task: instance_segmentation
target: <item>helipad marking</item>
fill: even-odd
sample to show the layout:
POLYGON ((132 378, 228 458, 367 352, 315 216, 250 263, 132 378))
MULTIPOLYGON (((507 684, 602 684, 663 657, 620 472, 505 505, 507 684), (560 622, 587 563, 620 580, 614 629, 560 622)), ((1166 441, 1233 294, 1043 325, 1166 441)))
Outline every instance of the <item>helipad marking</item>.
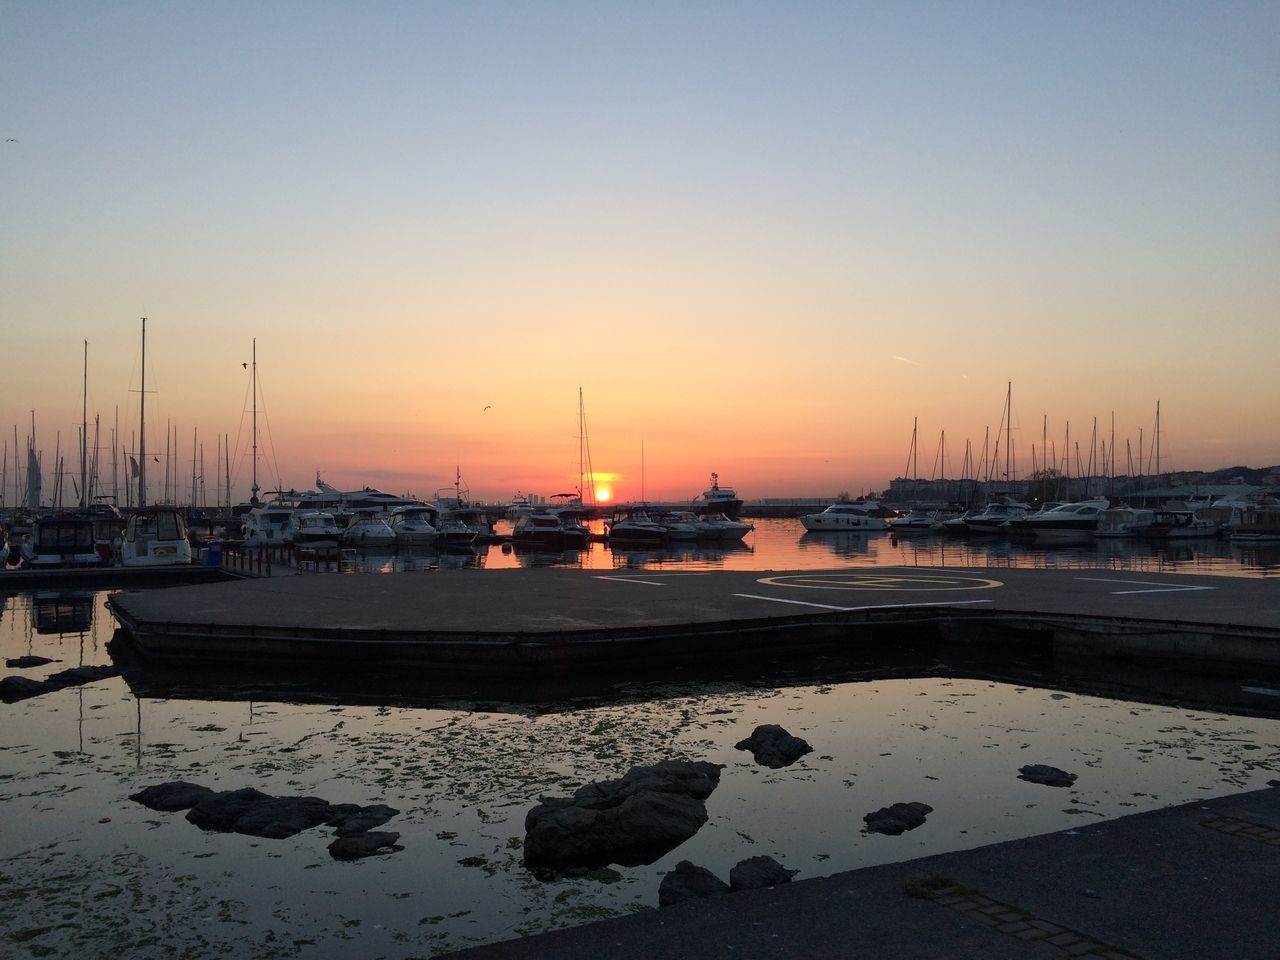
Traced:
POLYGON ((795 574, 761 578, 758 583, 774 586, 810 589, 845 590, 917 591, 953 591, 997 588, 1004 585, 1000 580, 952 575, 934 576, 884 572, 838 572, 825 574, 795 574))
POLYGON ((1093 582, 1098 582, 1116 584, 1131 584, 1156 587, 1158 589, 1142 590, 1122 590, 1110 591, 1114 595, 1123 595, 1168 592, 1185 592, 1211 590, 1217 589, 1211 586, 1188 585, 1170 586, 1156 582, 1122 580, 1107 578, 1090 578, 1078 577, 1077 580, 1093 582))
POLYGON ((989 603, 994 602, 986 599, 974 600, 907 603, 897 604, 865 605, 849 607, 832 605, 759 595, 739 594, 734 594, 735 597, 811 607, 842 612, 852 612, 882 609, 901 609, 918 607, 941 606, 951 606, 969 604, 989 603))

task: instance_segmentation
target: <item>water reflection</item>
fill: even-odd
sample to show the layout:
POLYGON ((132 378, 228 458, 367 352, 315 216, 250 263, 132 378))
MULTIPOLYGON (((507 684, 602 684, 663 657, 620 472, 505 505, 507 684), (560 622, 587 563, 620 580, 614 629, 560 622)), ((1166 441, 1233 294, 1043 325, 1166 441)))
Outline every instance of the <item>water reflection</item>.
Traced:
MULTIPOLYGON (((1199 677, 1140 665, 1097 667, 1015 644, 975 657, 964 647, 912 641, 825 657, 710 665, 682 682, 591 676, 579 684, 528 683, 511 688, 447 686, 403 676, 356 688, 346 676, 319 682, 209 674, 167 676, 142 665, 112 679, 6 706, 0 746, 6 759, 0 801, 38 796, 39 815, 0 835, 0 858, 21 858, 24 879, 0 905, 0 930, 28 929, 32 913, 62 904, 37 900, 56 888, 75 911, 77 925, 49 925, 32 942, 59 955, 95 954, 108 939, 124 954, 146 953, 149 936, 190 957, 276 955, 281 916, 312 941, 308 957, 346 956, 357 925, 363 955, 425 955, 654 906, 660 876, 687 858, 723 876, 742 858, 767 852, 803 878, 1032 834, 1262 785, 1280 772, 1280 720, 1208 712, 1187 704, 1213 702, 1244 710, 1280 704, 1272 677, 1199 677), (546 885, 534 882, 519 860, 524 814, 540 795, 565 795, 581 784, 674 756, 726 764, 708 804, 709 820, 694 838, 649 867, 620 868, 616 884, 571 877, 546 885), (394 823, 407 852, 350 866, 331 862, 322 832, 277 842, 193 831, 180 815, 158 815, 125 799, 139 788, 173 779, 359 803, 384 802, 402 811, 394 823), (766 771, 733 746, 758 723, 780 723, 816 747, 793 768, 766 771), (936 809, 925 826, 900 839, 859 834, 864 813, 903 799, 928 803, 936 809), (1070 790, 1051 791, 1017 780, 1018 766, 1042 761, 1081 775, 1070 790), (122 928, 115 896, 127 882, 133 922, 122 928)), ((100 663, 111 620, 94 611, 84 631, 39 633, 33 597, 16 597, 0 617, 0 649, 100 663)))

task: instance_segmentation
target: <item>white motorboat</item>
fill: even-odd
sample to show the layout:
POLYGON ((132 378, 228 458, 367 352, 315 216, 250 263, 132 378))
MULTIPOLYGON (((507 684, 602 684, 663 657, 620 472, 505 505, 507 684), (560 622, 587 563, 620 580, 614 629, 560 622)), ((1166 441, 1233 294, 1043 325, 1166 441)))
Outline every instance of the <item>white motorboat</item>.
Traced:
POLYGON ((1199 509, 1193 509, 1188 503, 1175 501, 1166 504, 1155 510, 1152 523, 1142 530, 1143 538, 1153 540, 1189 539, 1217 537, 1219 526, 1215 520, 1201 515, 1199 509))
POLYGON ((539 548, 562 549, 580 549, 588 545, 589 532, 585 526, 570 519, 568 523, 555 513, 543 512, 526 512, 518 517, 513 528, 512 539, 513 544, 539 548))
POLYGON ((1154 510, 1121 505, 1104 511, 1094 532, 1094 537, 1105 538, 1133 538, 1142 536, 1142 530, 1154 521, 1154 510))
POLYGON ((711 513, 701 516, 698 531, 698 539, 727 542, 744 539, 745 535, 755 529, 752 524, 737 520, 720 513, 711 513))
POLYGON ((304 510, 294 509, 289 520, 289 537, 294 544, 301 546, 315 546, 336 545, 341 537, 341 532, 332 513, 324 510, 304 510))
POLYGON ((464 546, 472 543, 477 539, 478 533, 461 520, 441 513, 436 525, 437 538, 436 542, 443 545, 464 546))
POLYGON ((514 522, 518 520, 521 516, 537 512, 537 508, 532 504, 526 495, 516 492, 508 504, 505 511, 506 518, 514 522))
POLYGON ((652 518, 645 509, 633 509, 623 514, 617 516, 607 524, 610 542, 626 542, 659 543, 667 540, 667 532, 664 526, 652 518))
POLYGON ((343 531, 340 538, 342 543, 368 547, 389 546, 396 542, 396 534, 381 516, 374 514, 363 514, 354 516, 343 531))
POLYGON ((290 507, 274 503, 253 507, 244 518, 244 542, 246 546, 254 546, 291 543, 290 519, 294 510, 290 507))
POLYGON ((927 533, 941 532, 944 528, 942 519, 937 511, 928 511, 913 509, 904 515, 887 519, 887 523, 890 529, 896 534, 927 533))
POLYGON ((29 553, 23 564, 35 569, 100 565, 102 560, 95 543, 95 526, 92 518, 81 516, 51 516, 37 519, 33 523, 29 553))
POLYGON ((129 517, 122 538, 120 552, 122 565, 128 567, 180 565, 192 563, 192 550, 184 517, 177 508, 164 506, 153 506, 140 509, 129 517))
POLYGON ((673 511, 655 515, 653 519, 666 530, 667 538, 674 541, 692 541, 697 540, 702 532, 703 524, 700 518, 691 512, 685 511, 673 511))
POLYGON ((391 511, 388 523, 395 536, 397 543, 404 544, 432 544, 437 538, 437 524, 439 520, 439 512, 435 507, 427 505, 399 506, 391 511))
POLYGON ((1245 510, 1240 520, 1230 529, 1230 539, 1234 542, 1273 542, 1280 541, 1280 508, 1268 507, 1254 507, 1245 510))
POLYGON ((867 500, 833 503, 820 513, 803 516, 799 519, 807 532, 868 532, 886 529, 888 525, 879 502, 867 500))
POLYGON ((1031 511, 1029 504, 1007 499, 988 503, 981 512, 964 518, 964 522, 967 532, 985 534, 1008 534, 1011 530, 1011 521, 1024 519, 1031 511))
POLYGON ((1059 504, 1010 522, 1013 532, 1031 535, 1043 540, 1060 539, 1077 539, 1091 536, 1097 528, 1104 513, 1109 507, 1109 500, 1104 497, 1076 502, 1059 504))

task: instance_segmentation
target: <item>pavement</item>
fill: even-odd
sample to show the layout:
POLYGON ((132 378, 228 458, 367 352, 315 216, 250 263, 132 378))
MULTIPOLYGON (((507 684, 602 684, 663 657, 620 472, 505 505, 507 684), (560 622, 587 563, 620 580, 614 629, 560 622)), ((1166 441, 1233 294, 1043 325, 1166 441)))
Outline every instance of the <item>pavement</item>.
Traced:
POLYGON ((1087 957, 1128 960, 1277 960, 1280 950, 1280 789, 1272 788, 1125 817, 1040 836, 787 884, 770 889, 722 895, 573 928, 449 953, 455 960, 625 960, 733 958, 737 960, 986 960, 1087 957))

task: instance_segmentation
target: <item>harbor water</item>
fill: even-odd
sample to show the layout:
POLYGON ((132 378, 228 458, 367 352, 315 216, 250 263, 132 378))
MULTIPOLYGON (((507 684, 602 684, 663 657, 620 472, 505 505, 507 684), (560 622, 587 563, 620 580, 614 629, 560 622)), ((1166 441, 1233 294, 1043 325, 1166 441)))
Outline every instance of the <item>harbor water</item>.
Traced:
MULTIPOLYGON (((1179 706, 1176 698, 1125 699, 1073 685, 1041 665, 1007 662, 985 671, 954 663, 904 661, 810 673, 591 684, 573 689, 361 688, 315 680, 287 689, 194 676, 163 682, 134 671, 0 706, 0 941, 13 956, 87 955, 411 958, 655 907, 661 877, 686 858, 726 878, 737 861, 764 853, 805 878, 1083 825, 1097 820, 1261 787, 1280 776, 1280 689, 1275 716, 1244 716, 1179 706), (651 863, 541 881, 521 863, 525 813, 543 796, 566 796, 584 783, 619 777, 633 766, 676 758, 723 763, 720 784, 707 801, 709 820, 693 838, 651 863), (223 790, 251 787, 276 796, 318 796, 333 803, 386 804, 399 811, 382 829, 399 832, 399 851, 343 863, 327 853, 333 830, 320 826, 280 840, 200 830, 179 813, 156 812, 128 798, 143 787, 179 780, 223 790), (762 768, 735 744, 763 723, 779 723, 814 750, 783 770, 762 768), (865 813, 912 800, 933 807, 924 825, 896 838, 863 831, 865 813), (1018 779, 1020 766, 1045 763, 1078 775, 1071 788, 1054 788, 1018 779)), ((761 521, 741 546, 625 552, 597 543, 577 555, 529 553, 495 544, 464 554, 420 553, 363 559, 370 569, 430 569, 455 563, 488 569, 547 563, 603 568, 777 569, 902 564, 925 566, 1063 566, 1274 577, 1277 558, 1214 541, 1169 549, 1091 544, 1040 550, 1011 544, 873 535, 804 536, 795 521, 761 521)), ((102 592, 7 594, 0 609, 0 648, 5 658, 43 657, 52 663, 4 670, 38 680, 68 666, 112 664, 113 625, 102 592)))

